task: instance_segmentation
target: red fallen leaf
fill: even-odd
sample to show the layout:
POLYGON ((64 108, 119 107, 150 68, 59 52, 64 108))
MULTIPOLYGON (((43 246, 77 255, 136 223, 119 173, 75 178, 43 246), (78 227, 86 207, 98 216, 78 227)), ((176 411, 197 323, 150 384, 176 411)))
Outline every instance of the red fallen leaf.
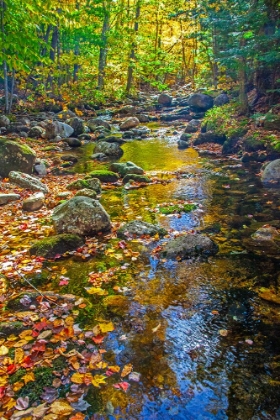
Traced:
POLYGON ((61 254, 57 254, 54 256, 54 260, 61 258, 61 254))
POLYGON ((2 399, 5 395, 6 387, 2 386, 0 386, 0 399, 2 399))
POLYGON ((126 392, 130 386, 131 385, 127 382, 120 382, 118 383, 113 385, 113 387, 117 389, 121 389, 125 391, 126 392))
POLYGON ((37 337, 39 334, 40 333, 36 331, 32 331, 32 335, 33 337, 37 337))
POLYGON ((101 344, 103 341, 105 337, 106 336, 98 335, 94 337, 92 337, 92 340, 97 344, 101 344))
POLYGON ((36 342, 34 346, 32 347, 31 351, 34 352, 36 351, 41 352, 45 352, 46 348, 46 341, 41 340, 41 341, 36 342))
POLYGON ((24 230, 27 229, 28 225, 25 223, 24 223, 20 225, 19 228, 20 230, 24 230))
POLYGON ((17 370, 17 366, 15 364, 11 364, 9 365, 8 365, 7 369, 7 373, 11 375, 12 374, 17 370))
POLYGON ((37 256, 35 259, 36 262, 41 262, 45 261, 45 258, 43 257, 37 256))
POLYGON ((59 286, 68 285, 69 281, 70 280, 63 279, 59 282, 59 286))
POLYGON ((122 241, 118 242, 118 244, 119 248, 124 249, 128 246, 127 245, 125 241, 122 241))
POLYGON ((21 363, 21 367, 28 368, 30 368, 34 366, 34 363, 30 356, 26 356, 23 360, 22 365, 21 363))
POLYGON ((47 327, 48 327, 48 323, 46 321, 42 321, 34 324, 34 329, 35 329, 40 332, 41 331, 47 327))

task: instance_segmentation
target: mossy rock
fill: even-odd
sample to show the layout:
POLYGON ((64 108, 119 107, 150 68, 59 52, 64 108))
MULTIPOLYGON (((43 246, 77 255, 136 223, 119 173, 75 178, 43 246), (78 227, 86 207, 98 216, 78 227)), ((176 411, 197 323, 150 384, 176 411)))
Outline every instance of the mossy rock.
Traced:
POLYGON ((54 258, 58 254, 63 254, 68 251, 72 251, 83 245, 84 241, 80 236, 73 234, 60 234, 40 240, 31 247, 29 251, 31 255, 41 256, 45 258, 54 258))
POLYGON ((84 188, 80 190, 74 195, 77 196, 81 196, 88 197, 94 199, 96 199, 97 195, 96 191, 93 190, 88 188, 84 188))
POLYGON ((248 152, 252 152, 265 149, 265 144, 263 140, 254 138, 252 137, 250 137, 243 140, 243 148, 248 152))
POLYGON ((113 183, 118 181, 119 177, 116 173, 108 170, 97 170, 90 172, 86 177, 86 179, 91 178, 96 178, 100 180, 102 182, 109 183, 113 183))
POLYGON ((129 302, 127 297, 122 295, 111 295, 106 297, 103 301, 103 303, 108 309, 113 314, 121 316, 125 314, 127 310, 129 302))
POLYGON ((26 326, 22 324, 24 323, 17 321, 13 322, 1 322, 0 325, 0 339, 3 338, 8 337, 8 336, 13 334, 17 336, 18 335, 23 331, 29 327, 26 326))
POLYGON ((36 156, 35 152, 29 147, 25 145, 19 144, 13 141, 8 140, 4 138, 5 139, 0 139, 0 176, 4 178, 8 176, 11 171, 17 171, 29 174, 31 174, 33 169, 33 165, 35 164, 36 156))
POLYGON ((89 185, 87 181, 82 179, 79 179, 69 184, 66 188, 71 191, 74 190, 81 190, 85 188, 89 188, 89 185))
POLYGON ((123 184, 125 184, 129 182, 130 181, 141 183, 150 183, 152 182, 151 179, 146 176, 142 175, 134 174, 127 174, 123 179, 123 184))

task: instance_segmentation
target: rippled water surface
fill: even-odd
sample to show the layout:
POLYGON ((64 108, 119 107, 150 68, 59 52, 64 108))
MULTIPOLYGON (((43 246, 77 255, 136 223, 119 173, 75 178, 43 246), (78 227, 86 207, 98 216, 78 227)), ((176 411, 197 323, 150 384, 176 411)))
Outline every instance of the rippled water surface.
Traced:
MULTIPOLYGON (((185 419, 189 420, 220 419, 243 420, 256 419, 280 419, 280 346, 279 334, 280 308, 259 299, 256 287, 274 279, 278 264, 270 260, 251 256, 244 247, 243 240, 265 222, 279 218, 279 193, 262 189, 257 179, 237 161, 218 161, 201 158, 194 149, 178 150, 176 144, 160 138, 126 143, 121 161, 130 160, 169 183, 156 184, 135 190, 127 190, 122 187, 105 191, 101 201, 113 220, 129 221, 137 218, 179 231, 197 229, 208 233, 220 247, 220 253, 207 261, 161 261, 152 256, 151 249, 157 245, 136 241, 131 245, 142 255, 135 261, 129 261, 126 269, 119 279, 123 288, 122 293, 127 299, 127 305, 106 314, 113 319, 117 329, 106 338, 107 360, 120 365, 132 362, 134 371, 141 373, 140 382, 132 382, 127 394, 109 387, 87 397, 91 407, 87 411, 97 419, 185 419), (182 216, 162 216, 152 211, 159 203, 171 202, 173 200, 188 200, 199 204, 198 209, 182 216)), ((86 277, 89 272, 123 264, 113 256, 101 255, 87 262, 71 261, 63 263, 71 280, 68 292, 80 294, 86 283, 86 277)), ((87 158, 93 152, 89 150, 77 170, 81 173, 94 169, 94 163, 87 158)))

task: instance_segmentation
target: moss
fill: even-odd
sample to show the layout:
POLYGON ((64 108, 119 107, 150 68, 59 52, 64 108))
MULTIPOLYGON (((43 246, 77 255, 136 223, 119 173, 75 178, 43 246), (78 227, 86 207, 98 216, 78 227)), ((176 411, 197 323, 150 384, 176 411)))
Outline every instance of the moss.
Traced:
POLYGON ((12 376, 11 374, 10 381, 8 381, 12 384, 16 383, 16 382, 20 381, 21 378, 26 374, 26 370, 22 368, 18 369, 12 376))
POLYGON ((53 258, 57 254, 64 254, 65 252, 74 250, 79 247, 83 245, 84 241, 80 236, 72 234, 61 234, 57 235, 43 239, 37 242, 29 249, 30 255, 42 256, 46 258, 53 258))
POLYGON ((119 176, 114 172, 107 170, 96 170, 91 172, 85 177, 88 178, 96 178, 100 180, 102 182, 116 182, 119 178, 119 176))
POLYGON ((87 181, 82 179, 78 180, 77 180, 69 184, 66 188, 69 190, 80 190, 85 188, 89 188, 89 185, 87 181))
POLYGON ((190 212, 198 207, 194 204, 185 204, 183 205, 174 205, 162 207, 159 208, 159 212, 166 215, 176 213, 186 212, 184 213, 190 212))
POLYGON ((45 387, 51 387, 53 380, 53 368, 47 367, 38 367, 33 370, 35 377, 35 381, 27 383, 25 386, 16 393, 17 397, 23 397, 28 396, 31 405, 41 399, 39 398, 43 392, 45 387))
POLYGON ((147 176, 135 174, 127 174, 123 179, 123 184, 125 184, 130 181, 132 181, 142 183, 151 183, 151 180, 147 176))

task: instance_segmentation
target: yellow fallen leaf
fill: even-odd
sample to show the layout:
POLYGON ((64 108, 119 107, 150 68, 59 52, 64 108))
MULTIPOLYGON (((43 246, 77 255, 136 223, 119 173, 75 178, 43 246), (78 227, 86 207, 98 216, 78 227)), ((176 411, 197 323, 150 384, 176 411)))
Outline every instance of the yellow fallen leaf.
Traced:
POLYGON ((21 364, 23 359, 25 356, 25 354, 22 348, 16 348, 15 352, 14 363, 17 364, 21 364))
POLYGON ((35 376, 33 372, 29 372, 20 379, 24 380, 25 385, 29 382, 35 381, 35 376))
POLYGON ((10 341, 8 342, 13 341, 19 340, 18 339, 18 337, 13 334, 7 337, 7 341, 10 341))
POLYGON ((8 411, 16 405, 16 399, 15 401, 12 397, 11 399, 4 404, 3 404, 2 408, 4 408, 8 411))
POLYGON ((112 322, 107 322, 109 323, 102 323, 98 324, 98 328, 99 327, 101 333, 105 333, 110 332, 114 330, 114 326, 112 322))
POLYGON ((14 343, 13 346, 13 347, 18 348, 18 347, 22 347, 28 343, 28 341, 24 339, 23 339, 21 340, 20 340, 14 343))
POLYGON ((13 391, 16 392, 20 390, 24 385, 24 382, 17 381, 19 382, 15 382, 13 385, 13 391))
POLYGON ((63 400, 57 400, 51 405, 50 409, 51 413, 52 413, 59 416, 63 416, 70 415, 74 410, 70 405, 69 403, 63 400))
POLYGON ((133 367, 133 365, 132 364, 129 364, 125 365, 121 373, 121 376, 122 378, 126 376, 132 371, 133 367))
POLYGON ((71 382, 79 384, 82 384, 84 381, 84 374, 81 374, 77 372, 76 372, 72 375, 71 380, 71 382))
POLYGON ((99 287, 92 287, 90 288, 86 288, 87 292, 90 294, 95 294, 99 296, 103 296, 108 294, 109 293, 105 290, 99 287))
POLYGON ((1 375, 0 378, 0 386, 5 386, 7 383, 8 379, 8 375, 4 374, 5 375, 1 375))
POLYGON ((100 386, 100 384, 104 384, 107 382, 105 382, 107 378, 105 375, 95 375, 93 378, 92 383, 94 386, 99 388, 100 386))
POLYGON ((2 345, 1 347, 0 345, 0 356, 4 356, 8 354, 9 350, 6 346, 2 345))
POLYGON ((113 366, 108 366, 108 368, 111 372, 118 373, 120 371, 120 367, 116 365, 111 365, 113 366))

